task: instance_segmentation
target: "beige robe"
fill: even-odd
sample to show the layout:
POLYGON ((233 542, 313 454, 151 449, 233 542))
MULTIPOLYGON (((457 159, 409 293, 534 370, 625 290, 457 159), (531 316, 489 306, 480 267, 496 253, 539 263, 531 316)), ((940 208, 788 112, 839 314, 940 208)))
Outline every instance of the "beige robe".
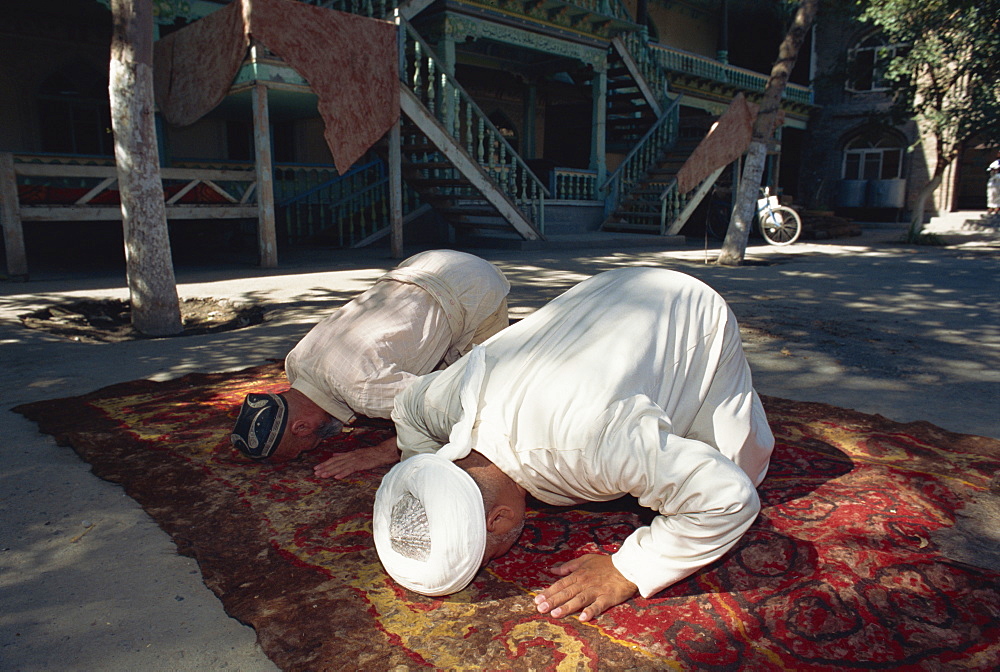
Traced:
POLYGON ((453 250, 433 250, 414 255, 377 280, 374 286, 316 325, 286 357, 285 368, 291 387, 300 391, 341 422, 351 423, 357 414, 388 419, 396 395, 417 377, 454 361, 471 348, 509 325, 506 297, 510 284, 496 266, 480 258, 453 250))

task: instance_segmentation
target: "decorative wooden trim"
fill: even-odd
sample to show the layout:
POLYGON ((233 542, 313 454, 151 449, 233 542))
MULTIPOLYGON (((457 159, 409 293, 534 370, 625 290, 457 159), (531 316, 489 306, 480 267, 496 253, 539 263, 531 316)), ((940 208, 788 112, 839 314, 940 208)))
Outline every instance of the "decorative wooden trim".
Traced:
POLYGON ((165 202, 168 205, 172 205, 178 201, 200 183, 200 180, 192 180, 180 190, 165 202))
POLYGON ((401 83, 400 88, 400 100, 402 112, 408 116, 421 131, 483 195, 500 214, 525 240, 537 240, 542 237, 539 233, 505 194, 498 190, 492 181, 484 172, 479 164, 459 145, 453 139, 437 120, 429 114, 419 100, 406 85, 401 83))
MULTIPOLYGON (((21 206, 21 221, 121 221, 122 215, 120 206, 84 206, 67 205, 63 206, 21 206)), ((223 219, 253 219, 257 217, 257 207, 253 205, 245 206, 199 205, 166 205, 167 220, 179 220, 202 219, 210 220, 223 219)))
POLYGON ((117 176, 112 177, 108 177, 103 180, 96 186, 79 199, 76 201, 76 205, 83 205, 89 202, 92 198, 106 189, 117 181, 117 176))
POLYGON ((6 257, 7 275, 13 279, 27 279, 28 274, 22 224, 13 158, 12 154, 5 152, 0 152, 0 224, 2 224, 6 257))
MULTIPOLYGON (((42 164, 13 162, 13 168, 15 175, 38 177, 60 177, 117 178, 116 166, 91 166, 64 164, 42 164)), ((220 170, 176 168, 161 168, 161 179, 192 180, 205 180, 251 182, 256 180, 255 172, 251 170, 220 170)))

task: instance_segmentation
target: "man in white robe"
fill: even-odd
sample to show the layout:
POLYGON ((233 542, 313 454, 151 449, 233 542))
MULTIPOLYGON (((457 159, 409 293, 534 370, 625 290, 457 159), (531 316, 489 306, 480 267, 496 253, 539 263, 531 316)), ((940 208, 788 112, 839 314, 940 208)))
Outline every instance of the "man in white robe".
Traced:
POLYGON ((376 497, 373 529, 377 551, 388 573, 406 588, 429 595, 447 595, 465 587, 482 565, 511 548, 523 524, 525 493, 554 506, 611 500, 629 493, 659 514, 650 525, 635 530, 612 556, 584 555, 554 569, 561 578, 534 598, 538 611, 559 617, 580 611, 586 621, 639 593, 647 598, 721 557, 740 539, 760 511, 756 487, 765 477, 774 443, 743 352, 736 319, 722 297, 698 279, 664 269, 630 268, 603 273, 584 281, 527 318, 479 346, 448 369, 422 377, 397 397, 393 413, 402 459, 383 480, 376 497))
MULTIPOLYGON (((419 376, 455 362, 475 344, 482 342, 509 324, 507 306, 508 282, 497 266, 471 254, 450 250, 434 250, 415 254, 378 279, 372 287, 314 326, 286 357, 285 366, 291 389, 278 394, 250 393, 244 403, 232 435, 232 443, 247 456, 257 459, 289 460, 314 447, 322 440, 354 422, 358 415, 388 419, 396 395, 419 376)), ((376 446, 337 455, 315 467, 317 475, 341 478, 357 470, 395 462, 398 457, 394 437, 376 446)))

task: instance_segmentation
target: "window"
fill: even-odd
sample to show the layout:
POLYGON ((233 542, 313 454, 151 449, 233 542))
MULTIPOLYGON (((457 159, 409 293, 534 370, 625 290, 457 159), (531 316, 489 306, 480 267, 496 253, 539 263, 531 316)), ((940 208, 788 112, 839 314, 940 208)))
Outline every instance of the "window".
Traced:
POLYGON ((885 180, 899 178, 901 174, 904 148, 902 143, 897 139, 887 136, 874 139, 866 135, 862 135, 849 142, 844 149, 843 180, 885 180))
POLYGON ((40 87, 38 97, 42 150, 47 152, 96 155, 109 155, 113 153, 113 145, 108 98, 108 83, 105 75, 81 65, 75 64, 49 77, 40 87))
POLYGON ((848 53, 848 59, 851 75, 847 84, 847 89, 856 92, 871 92, 888 90, 892 84, 885 78, 887 66, 896 55, 897 47, 889 44, 881 34, 875 34, 867 37, 857 43, 848 53))

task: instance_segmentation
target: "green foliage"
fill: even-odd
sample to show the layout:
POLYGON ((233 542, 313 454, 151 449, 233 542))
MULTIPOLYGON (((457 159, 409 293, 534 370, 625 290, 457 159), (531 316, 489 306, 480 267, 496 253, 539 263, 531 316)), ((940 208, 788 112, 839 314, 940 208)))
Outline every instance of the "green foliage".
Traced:
MULTIPOLYGON (((192 9, 191 4, 191 0, 152 0, 152 4, 154 21, 158 24, 165 25, 169 25, 173 24, 178 20, 189 20, 199 17, 192 9)), ((97 0, 98 3, 104 5, 110 12, 111 6, 111 0, 97 0)))
POLYGON ((896 115, 917 119, 925 133, 930 133, 938 143, 938 150, 947 158, 952 157, 958 144, 980 133, 985 133, 990 140, 1000 143, 1000 38, 1000 0, 859 0, 863 20, 878 28, 896 50, 888 65, 886 77, 892 83, 896 115))

